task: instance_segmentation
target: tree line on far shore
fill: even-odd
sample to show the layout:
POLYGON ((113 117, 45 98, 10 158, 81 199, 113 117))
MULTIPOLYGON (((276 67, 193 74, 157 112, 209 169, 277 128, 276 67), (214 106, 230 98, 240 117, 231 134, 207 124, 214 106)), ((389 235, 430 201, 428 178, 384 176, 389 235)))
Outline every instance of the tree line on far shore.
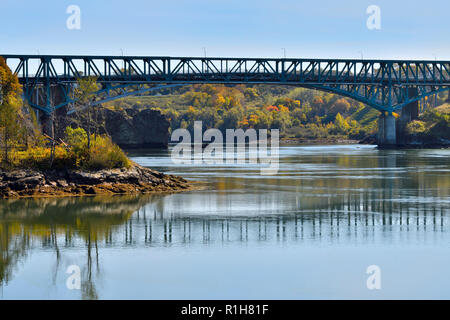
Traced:
POLYGON ((231 128, 279 129, 283 138, 315 139, 332 138, 361 139, 375 132, 379 112, 359 102, 333 94, 303 88, 271 85, 240 85, 232 86, 205 84, 173 89, 167 95, 155 96, 135 96, 108 103, 107 107, 115 109, 126 108, 151 108, 160 110, 170 122, 172 131, 178 128, 186 128, 192 130, 194 121, 202 121, 205 129, 216 128, 223 130, 231 128))
MULTIPOLYGON (((183 128, 193 131, 194 121, 202 121, 205 130, 211 128, 217 128, 222 130, 239 128, 272 129, 280 129, 281 138, 303 140, 325 140, 334 141, 343 139, 360 140, 377 133, 379 111, 355 100, 330 93, 300 87, 262 84, 256 85, 243 85, 199 84, 175 88, 163 89, 163 94, 132 96, 107 103, 106 107, 111 109, 146 108, 156 109, 166 116, 172 130, 183 128)), ((443 104, 447 101, 448 95, 445 91, 435 96, 425 98, 419 102, 421 109, 430 110, 423 114, 431 114, 434 106, 443 104)), ((427 123, 426 128, 432 128, 440 116, 435 111, 435 116, 427 118, 436 120, 427 123)), ((425 134, 430 131, 420 127, 425 134)), ((420 122, 413 125, 425 125, 420 122)), ((410 131, 414 131, 412 126, 410 131)))

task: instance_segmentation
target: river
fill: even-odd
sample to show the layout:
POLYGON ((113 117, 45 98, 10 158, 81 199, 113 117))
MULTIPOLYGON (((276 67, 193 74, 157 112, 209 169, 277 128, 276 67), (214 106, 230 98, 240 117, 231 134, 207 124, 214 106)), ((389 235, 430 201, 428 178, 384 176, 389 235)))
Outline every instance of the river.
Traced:
POLYGON ((373 146, 358 145, 326 146, 302 146, 288 145, 280 147, 280 167, 277 175, 263 177, 256 165, 174 165, 170 159, 170 151, 141 150, 129 152, 132 159, 142 165, 202 182, 206 187, 202 190, 166 195, 157 195, 11 200, 0 200, 0 298, 6 299, 333 299, 450 298, 450 150, 378 150, 373 146), (367 280, 375 275, 367 272, 369 265, 376 268, 376 287, 368 285, 367 280), (73 288, 72 276, 77 274, 76 267, 80 270, 81 289, 73 288))

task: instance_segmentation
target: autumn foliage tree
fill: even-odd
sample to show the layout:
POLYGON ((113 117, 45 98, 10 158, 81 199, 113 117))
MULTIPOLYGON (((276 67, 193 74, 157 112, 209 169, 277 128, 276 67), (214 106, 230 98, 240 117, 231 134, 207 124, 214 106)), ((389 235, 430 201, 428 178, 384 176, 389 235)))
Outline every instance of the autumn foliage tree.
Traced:
POLYGON ((15 142, 20 132, 20 122, 22 102, 20 96, 22 91, 17 76, 13 74, 7 65, 5 60, 0 56, 0 127, 2 139, 1 140, 4 153, 3 160, 4 163, 9 164, 9 151, 11 147, 15 142))

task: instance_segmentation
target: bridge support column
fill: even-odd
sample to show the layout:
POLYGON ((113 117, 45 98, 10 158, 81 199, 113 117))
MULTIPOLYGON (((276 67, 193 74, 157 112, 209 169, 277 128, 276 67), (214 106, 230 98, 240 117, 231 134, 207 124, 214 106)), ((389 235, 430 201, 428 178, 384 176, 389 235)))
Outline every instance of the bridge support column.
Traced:
POLYGON ((377 142, 378 146, 383 147, 387 147, 396 145, 397 141, 396 120, 393 114, 391 113, 387 115, 384 111, 380 116, 378 120, 378 127, 377 142))
POLYGON ((384 145, 385 143, 385 133, 384 129, 385 123, 385 116, 384 112, 382 112, 379 117, 378 120, 378 127, 377 140, 377 144, 380 145, 384 145))
MULTIPOLYGON (((414 101, 404 106, 401 111, 401 115, 397 122, 397 144, 404 145, 409 144, 409 136, 406 131, 406 128, 409 122, 417 119, 419 115, 419 101, 414 101)), ((418 89, 414 87, 408 89, 408 97, 414 97, 418 95, 418 89)))
POLYGON ((396 132, 396 119, 392 113, 389 113, 385 118, 384 124, 385 126, 384 125, 385 140, 384 138, 385 145, 396 145, 397 141, 396 132))

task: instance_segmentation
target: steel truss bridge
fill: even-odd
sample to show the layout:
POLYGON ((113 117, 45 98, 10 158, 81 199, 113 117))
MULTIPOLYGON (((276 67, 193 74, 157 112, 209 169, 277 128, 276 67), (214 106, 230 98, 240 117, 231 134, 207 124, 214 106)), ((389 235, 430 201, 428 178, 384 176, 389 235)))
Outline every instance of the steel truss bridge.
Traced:
POLYGON ((4 55, 8 65, 17 75, 22 86, 25 100, 34 108, 49 114, 55 110, 74 102, 72 93, 78 78, 95 77, 102 88, 97 92, 98 98, 94 104, 158 89, 182 85, 212 83, 229 84, 269 84, 292 85, 325 91, 352 98, 368 105, 380 111, 390 113, 427 96, 448 90, 450 86, 450 61, 379 60, 325 59, 307 59, 223 58, 119 56, 68 56, 46 55, 4 55), (58 98, 53 94, 59 90, 58 98))

